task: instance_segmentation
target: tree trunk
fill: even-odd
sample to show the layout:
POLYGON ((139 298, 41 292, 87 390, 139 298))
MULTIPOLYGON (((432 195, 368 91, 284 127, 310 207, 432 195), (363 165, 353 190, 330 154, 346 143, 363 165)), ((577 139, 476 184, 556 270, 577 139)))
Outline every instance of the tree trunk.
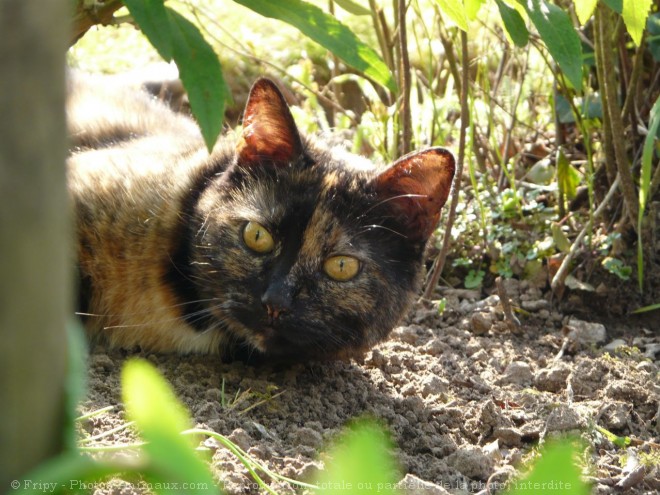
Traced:
POLYGON ((16 487, 12 480, 20 483, 26 472, 60 450, 62 443, 63 400, 66 359, 66 341, 65 324, 71 305, 70 234, 69 209, 65 180, 66 137, 65 133, 64 94, 65 53, 69 35, 69 0, 1 0, 0 5, 0 65, 2 72, 0 79, 0 245, 0 494, 16 487))

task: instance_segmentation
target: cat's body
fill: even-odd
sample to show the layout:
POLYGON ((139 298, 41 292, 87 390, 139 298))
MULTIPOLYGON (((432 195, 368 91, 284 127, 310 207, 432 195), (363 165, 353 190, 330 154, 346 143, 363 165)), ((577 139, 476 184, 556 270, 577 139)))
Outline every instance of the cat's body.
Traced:
POLYGON ((447 196, 453 174, 453 157, 439 148, 411 156, 383 172, 357 157, 300 136, 281 94, 269 80, 256 82, 246 108, 243 133, 238 139, 222 138, 209 156, 195 123, 139 93, 92 84, 72 83, 68 109, 73 149, 68 163, 70 192, 75 203, 80 280, 80 310, 90 333, 120 347, 182 352, 214 352, 298 360, 351 357, 384 338, 403 315, 419 287, 423 249, 447 196))

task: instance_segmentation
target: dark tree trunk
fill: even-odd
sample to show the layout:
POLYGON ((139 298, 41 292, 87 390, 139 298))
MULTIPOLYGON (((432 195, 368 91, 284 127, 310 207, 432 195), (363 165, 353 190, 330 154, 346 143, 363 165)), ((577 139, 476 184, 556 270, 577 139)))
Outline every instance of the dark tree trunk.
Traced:
POLYGON ((64 107, 65 53, 69 36, 70 0, 1 0, 0 5, 0 112, 0 285, 0 494, 9 491, 11 480, 19 480, 30 469, 59 451, 62 443, 63 400, 66 359, 65 323, 69 313, 71 294, 71 262, 69 212, 65 181, 65 163, 66 145, 64 107))

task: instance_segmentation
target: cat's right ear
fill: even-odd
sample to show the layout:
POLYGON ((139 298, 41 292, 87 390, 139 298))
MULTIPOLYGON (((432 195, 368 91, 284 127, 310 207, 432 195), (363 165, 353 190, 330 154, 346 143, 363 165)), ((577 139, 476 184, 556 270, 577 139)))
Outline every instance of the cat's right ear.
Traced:
POLYGON ((382 204, 390 209, 405 227, 405 235, 411 239, 424 242, 428 239, 436 227, 440 216, 440 212, 450 193, 455 170, 455 159, 451 152, 444 148, 436 147, 406 155, 398 160, 375 179, 376 192, 382 204))
POLYGON ((237 146, 238 163, 244 165, 258 165, 270 163, 280 166, 285 166, 299 158, 303 151, 302 143, 292 115, 282 94, 275 84, 270 79, 262 78, 255 82, 250 92, 243 117, 243 130, 237 146))

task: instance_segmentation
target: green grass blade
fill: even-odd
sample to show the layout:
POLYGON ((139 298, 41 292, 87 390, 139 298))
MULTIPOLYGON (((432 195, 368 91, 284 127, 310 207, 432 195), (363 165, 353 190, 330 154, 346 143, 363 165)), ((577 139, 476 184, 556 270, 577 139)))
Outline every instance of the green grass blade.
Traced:
POLYGON ((330 51, 349 65, 366 75, 393 92, 397 92, 397 87, 389 69, 374 50, 359 40, 353 32, 334 17, 324 12, 319 8, 302 0, 234 0, 238 3, 266 17, 280 20, 294 26, 306 36, 330 51))
POLYGON ((655 304, 639 308, 631 312, 634 314, 639 314, 641 313, 653 311, 660 310, 660 303, 656 303, 658 304, 655 304))
POLYGON ((642 163, 640 179, 639 202, 638 223, 637 227, 638 239, 637 247, 638 247, 637 255, 638 277, 640 292, 643 287, 643 275, 644 277, 642 226, 643 218, 648 198, 651 182, 652 162, 655 146, 654 146, 660 123, 660 97, 658 97, 650 113, 649 128, 644 144, 642 158, 642 163))
POLYGON ((544 0, 531 0, 523 2, 529 16, 543 41, 546 45, 550 54, 557 63, 575 89, 580 90, 582 86, 582 49, 581 42, 574 28, 568 13, 559 7, 544 0))

